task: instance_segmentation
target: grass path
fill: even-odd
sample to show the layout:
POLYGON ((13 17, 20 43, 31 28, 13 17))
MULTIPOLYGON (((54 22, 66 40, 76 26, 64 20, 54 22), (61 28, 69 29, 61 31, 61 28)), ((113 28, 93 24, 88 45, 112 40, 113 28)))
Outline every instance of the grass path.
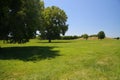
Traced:
POLYGON ((120 40, 117 40, 107 39, 105 40, 56 40, 52 42, 54 43, 47 43, 47 41, 33 40, 32 39, 29 43, 23 44, 3 44, 1 41, 0 44, 2 48, 0 54, 0 80, 120 80, 120 40))

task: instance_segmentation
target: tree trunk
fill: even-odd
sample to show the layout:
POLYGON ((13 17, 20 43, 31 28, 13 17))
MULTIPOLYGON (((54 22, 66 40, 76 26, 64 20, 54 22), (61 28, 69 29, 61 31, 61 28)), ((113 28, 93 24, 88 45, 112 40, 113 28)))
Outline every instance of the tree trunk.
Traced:
POLYGON ((0 51, 2 51, 2 47, 0 45, 0 51))
POLYGON ((49 43, 51 43, 51 39, 49 39, 49 43))

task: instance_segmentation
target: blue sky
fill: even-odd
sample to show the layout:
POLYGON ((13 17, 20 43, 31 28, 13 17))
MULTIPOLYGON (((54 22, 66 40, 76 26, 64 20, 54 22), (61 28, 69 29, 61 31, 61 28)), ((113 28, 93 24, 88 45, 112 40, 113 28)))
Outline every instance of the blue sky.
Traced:
POLYGON ((57 6, 65 11, 68 17, 67 24, 69 24, 69 28, 66 34, 67 35, 81 35, 85 33, 87 33, 89 35, 93 34, 97 34, 100 30, 104 31, 107 37, 117 37, 119 36, 120 38, 120 0, 44 0, 45 6, 45 7, 50 6, 57 6))

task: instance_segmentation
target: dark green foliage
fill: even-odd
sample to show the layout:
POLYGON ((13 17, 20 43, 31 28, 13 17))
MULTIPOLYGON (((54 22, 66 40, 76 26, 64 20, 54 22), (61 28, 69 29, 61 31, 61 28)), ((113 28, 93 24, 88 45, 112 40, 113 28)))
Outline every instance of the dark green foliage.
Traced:
POLYGON ((0 39, 5 40, 8 42, 12 43, 16 43, 16 42, 20 43, 24 43, 29 41, 29 39, 34 37, 35 36, 36 26, 38 26, 39 18, 38 19, 39 15, 39 0, 0 0, 0 30, 1 34, 0 35, 0 39))
POLYGON ((87 35, 89 34, 83 34, 82 37, 87 40, 89 36, 87 35))
MULTIPOLYGON (((74 35, 76 36, 60 36, 60 38, 58 39, 63 40, 71 40, 80 38, 81 37, 74 35)), ((47 40, 47 38, 43 37, 42 38, 40 34, 39 39, 43 40, 47 40)))
POLYGON ((100 31, 98 34, 98 39, 104 39, 105 38, 105 34, 104 31, 100 31))
POLYGON ((10 1, 11 0, 0 0, 0 39, 5 39, 9 31, 9 28, 11 27, 8 27, 9 23, 9 17, 10 19, 9 14, 10 14, 9 9, 10 3, 9 5, 10 1))

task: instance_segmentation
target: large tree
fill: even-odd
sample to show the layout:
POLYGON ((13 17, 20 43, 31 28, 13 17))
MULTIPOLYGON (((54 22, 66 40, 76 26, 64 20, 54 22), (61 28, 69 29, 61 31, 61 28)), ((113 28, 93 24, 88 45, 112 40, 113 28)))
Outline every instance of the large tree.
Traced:
POLYGON ((104 39, 105 38, 105 34, 104 31, 100 31, 98 34, 98 39, 104 39))
POLYGON ((0 39, 6 39, 9 33, 10 25, 9 27, 10 16, 11 8, 10 10, 10 5, 11 1, 9 0, 0 0, 0 39))
POLYGON ((29 41, 29 39, 35 36, 36 28, 37 30, 36 26, 38 26, 40 21, 39 16, 40 11, 39 9, 40 3, 39 5, 39 0, 0 0, 0 30, 1 34, 0 35, 0 39, 4 40, 8 40, 9 42, 14 43, 18 42, 19 43, 23 43, 29 41))
POLYGON ((67 19, 67 15, 66 14, 63 10, 58 7, 54 6, 50 7, 48 7, 44 9, 43 14, 43 21, 44 19, 43 29, 41 33, 41 37, 43 34, 43 37, 49 40, 50 43, 52 39, 59 39, 60 38, 60 34, 65 35, 65 33, 68 29, 68 25, 66 23, 67 19))

